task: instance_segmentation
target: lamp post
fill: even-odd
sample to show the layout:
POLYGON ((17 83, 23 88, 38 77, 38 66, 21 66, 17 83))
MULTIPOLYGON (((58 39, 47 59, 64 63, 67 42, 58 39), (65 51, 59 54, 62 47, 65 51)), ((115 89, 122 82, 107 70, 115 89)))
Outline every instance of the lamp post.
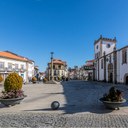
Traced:
POLYGON ((53 80, 53 56, 54 52, 51 52, 51 80, 53 80))

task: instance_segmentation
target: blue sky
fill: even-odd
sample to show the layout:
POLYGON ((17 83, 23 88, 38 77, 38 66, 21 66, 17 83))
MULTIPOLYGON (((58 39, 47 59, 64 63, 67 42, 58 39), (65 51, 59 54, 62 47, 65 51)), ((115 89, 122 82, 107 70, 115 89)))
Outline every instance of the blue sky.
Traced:
POLYGON ((66 61, 69 67, 80 66, 84 65, 86 60, 94 59, 94 40, 97 40, 102 33, 103 37, 112 38, 117 37, 117 47, 120 48, 128 44, 128 0, 0 0, 0 51, 4 51, 7 50, 29 58, 35 61, 35 64, 39 66, 40 71, 45 71, 47 64, 50 60, 50 52, 54 52, 54 58, 57 58, 66 61))

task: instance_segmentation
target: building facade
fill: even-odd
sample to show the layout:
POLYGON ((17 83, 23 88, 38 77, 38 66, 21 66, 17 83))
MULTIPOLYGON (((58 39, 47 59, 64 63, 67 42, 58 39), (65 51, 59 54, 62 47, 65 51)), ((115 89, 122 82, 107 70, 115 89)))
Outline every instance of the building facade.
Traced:
POLYGON ((112 39, 107 38, 103 38, 101 35, 100 38, 94 42, 95 58, 94 66, 95 66, 94 74, 95 78, 94 79, 98 81, 101 81, 113 83, 123 83, 128 84, 128 46, 126 46, 120 49, 116 49, 116 38, 112 39))
POLYGON ((31 79, 34 74, 34 61, 30 60, 29 59, 18 55, 9 51, 3 51, 1 52, 0 53, 0 73, 3 77, 5 79, 9 73, 13 72, 17 72, 24 80, 26 82, 30 81, 28 80, 31 79))
POLYGON ((86 73, 86 80, 94 80, 94 60, 90 60, 86 61, 86 64, 84 65, 84 69, 86 73))
MULTIPOLYGON (((88 77, 91 71, 90 70, 86 70, 85 67, 85 65, 84 65, 80 67, 76 66, 73 67, 75 68, 69 68, 68 71, 68 78, 72 80, 88 80, 88 77)), ((92 74, 92 73, 91 72, 91 74, 92 74)))
MULTIPOLYGON (((68 73, 67 66, 66 62, 58 59, 53 59, 53 70, 52 68, 53 72, 53 79, 55 80, 59 80, 57 79, 63 77, 61 76, 68 77, 68 73)), ((48 63, 48 65, 46 73, 46 77, 50 80, 51 74, 51 63, 52 62, 48 63)))

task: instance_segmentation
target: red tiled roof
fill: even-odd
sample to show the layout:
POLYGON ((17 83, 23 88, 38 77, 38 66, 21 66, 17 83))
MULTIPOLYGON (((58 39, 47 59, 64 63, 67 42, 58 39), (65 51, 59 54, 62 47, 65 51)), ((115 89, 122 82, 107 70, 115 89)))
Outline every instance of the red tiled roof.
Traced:
POLYGON ((94 60, 87 60, 89 61, 85 61, 88 62, 94 62, 94 60))
POLYGON ((93 64, 87 64, 84 66, 93 66, 93 64))
POLYGON ((0 52, 0 57, 3 57, 17 60, 23 61, 27 61, 27 59, 23 57, 17 55, 13 53, 6 51, 2 51, 4 52, 0 52))
POLYGON ((67 63, 63 61, 58 59, 53 59, 53 63, 56 64, 63 64, 63 65, 67 63))
MULTIPOLYGON (((53 59, 53 64, 57 64, 66 65, 66 62, 58 59, 53 59)), ((50 61, 50 63, 51 63, 51 62, 50 61)))

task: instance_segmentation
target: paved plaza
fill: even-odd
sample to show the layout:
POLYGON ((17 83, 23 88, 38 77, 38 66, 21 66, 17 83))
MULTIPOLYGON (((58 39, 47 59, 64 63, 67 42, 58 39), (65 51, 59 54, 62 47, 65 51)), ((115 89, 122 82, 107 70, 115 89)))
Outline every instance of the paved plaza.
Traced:
MULTIPOLYGON (((0 104, 0 127, 118 127, 128 127, 128 102, 126 102, 121 108, 120 106, 120 110, 110 110, 106 109, 102 103, 98 100, 103 96, 104 93, 108 92, 109 88, 115 85, 111 84, 97 82, 77 81, 67 81, 69 82, 64 82, 56 84, 45 84, 41 83, 37 84, 27 84, 22 87, 24 91, 27 96, 21 103, 21 104, 10 107, 5 107, 4 105, 0 104), (59 101, 61 107, 57 110, 52 110, 51 107, 51 103, 54 101, 59 101)), ((117 88, 121 89, 124 93, 124 98, 128 99, 128 87, 125 85, 116 85, 117 88)), ((1 86, 0 90, 2 90, 1 86)))

